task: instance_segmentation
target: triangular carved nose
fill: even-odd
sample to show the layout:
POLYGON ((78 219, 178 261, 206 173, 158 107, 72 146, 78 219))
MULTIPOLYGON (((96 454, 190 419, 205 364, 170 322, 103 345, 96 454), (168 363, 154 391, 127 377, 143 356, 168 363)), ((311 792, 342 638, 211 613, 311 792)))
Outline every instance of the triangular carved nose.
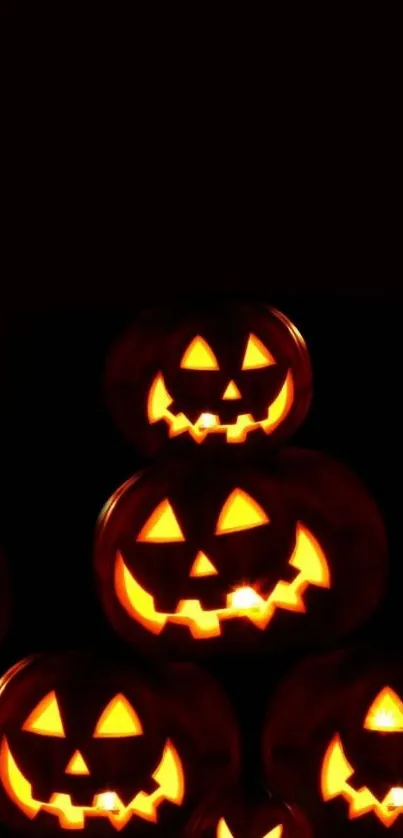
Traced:
POLYGON ((66 768, 65 771, 66 774, 77 775, 89 775, 90 771, 87 766, 80 752, 76 751, 73 755, 66 768))
POLYGON ((212 563, 208 558, 203 552, 199 551, 193 564, 190 573, 190 577, 201 577, 206 576, 217 575, 218 572, 212 563))
POLYGON ((225 400, 233 400, 241 398, 241 394, 234 381, 231 380, 228 385, 222 397, 224 401, 225 400))

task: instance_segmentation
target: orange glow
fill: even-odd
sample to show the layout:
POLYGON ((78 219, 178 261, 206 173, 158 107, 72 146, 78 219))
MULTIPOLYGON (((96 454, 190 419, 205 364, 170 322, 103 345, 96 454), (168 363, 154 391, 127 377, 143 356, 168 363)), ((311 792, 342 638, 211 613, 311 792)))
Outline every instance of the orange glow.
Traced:
POLYGON ((118 694, 109 703, 103 712, 96 726, 94 738, 107 737, 112 737, 117 738, 122 737, 137 736, 143 733, 142 725, 137 714, 132 706, 123 694, 118 694))
POLYGON ((119 831, 135 816, 154 823, 158 821, 158 807, 165 799, 180 807, 184 798, 184 777, 181 761, 172 743, 168 741, 165 746, 161 761, 152 777, 159 786, 150 794, 140 791, 126 807, 115 792, 108 791, 95 795, 92 806, 77 806, 72 804, 70 795, 56 792, 52 796, 49 803, 37 801, 32 797, 32 785, 21 772, 4 737, 0 748, 0 778, 7 794, 14 804, 31 820, 42 810, 57 817, 61 829, 84 829, 86 818, 108 818, 112 826, 119 831))
POLYGON ((352 820, 372 811, 386 827, 390 827, 403 811, 403 789, 397 787, 390 789, 383 800, 379 801, 371 791, 366 787, 356 790, 347 782, 355 771, 346 758, 340 736, 336 733, 327 750, 322 764, 321 779, 321 785, 322 797, 326 802, 341 795, 349 804, 349 819, 352 820))
POLYGON ((151 385, 147 401, 147 414, 150 425, 163 419, 169 427, 169 437, 175 437, 186 432, 190 434, 196 443, 201 443, 210 433, 221 433, 226 434, 227 443, 241 443, 245 441, 249 432, 261 427, 268 436, 285 420, 290 411, 294 400, 294 386, 292 373, 289 371, 281 389, 276 398, 267 410, 267 417, 256 422, 251 414, 240 414, 233 424, 221 424, 218 416, 208 413, 202 413, 194 425, 182 412, 176 415, 169 410, 173 400, 166 387, 162 373, 158 373, 151 385))
POLYGON ((262 837, 265 838, 282 838, 283 834, 283 825, 279 825, 276 827, 264 836, 262 837))
POLYGON ((364 722, 364 728, 370 730, 382 732, 403 732, 403 703, 394 691, 389 687, 385 687, 379 694, 371 706, 364 722))
POLYGON ((232 607, 236 609, 241 610, 252 608, 261 608, 262 604, 262 598, 250 587, 242 587, 234 591, 232 595, 232 607))
POLYGON ((239 390, 234 381, 231 380, 229 383, 222 396, 223 400, 235 400, 241 398, 241 394, 239 390))
POLYGON ((298 524, 295 547, 289 563, 298 569, 298 573, 292 582, 279 581, 267 598, 262 597, 254 588, 246 585, 239 589, 228 594, 225 608, 213 610, 204 610, 199 600, 183 600, 179 602, 175 613, 163 613, 156 611, 153 597, 141 587, 127 567, 120 552, 116 553, 115 568, 115 590, 118 600, 129 615, 153 634, 161 634, 167 622, 187 626, 194 639, 205 639, 219 636, 221 632, 220 621, 243 618, 248 620, 261 630, 266 629, 278 608, 301 613, 306 611, 303 596, 309 585, 327 588, 331 586, 330 574, 325 555, 319 543, 308 529, 302 524, 298 524))
POLYGON ((216 530, 216 534, 221 534, 227 532, 233 532, 247 529, 269 523, 269 519, 261 506, 247 493, 241 489, 237 488, 230 494, 223 507, 218 520, 216 530))
MULTIPOLYGON (((232 834, 224 819, 222 817, 217 825, 216 838, 236 838, 232 834)), ((283 825, 279 825, 261 838, 282 838, 283 832, 283 825)))
POLYGON ((274 358, 270 352, 258 338, 254 335, 250 333, 248 341, 242 366, 242 370, 251 369, 257 369, 276 364, 274 358))
POLYGON ((97 798, 98 808, 111 812, 119 813, 119 798, 115 792, 105 792, 98 795, 97 798))
POLYGON ((137 537, 137 541, 142 542, 176 542, 185 540, 177 519, 167 498, 158 505, 145 524, 137 537))
POLYGON ((23 730, 33 732, 40 735, 52 736, 61 738, 65 736, 64 730, 56 695, 53 690, 43 698, 39 703, 23 725, 23 730))
POLYGON ((219 421, 218 417, 213 414, 209 413, 202 413, 199 418, 196 424, 200 429, 204 430, 211 429, 219 425, 219 421))
POLYGON ((216 357, 208 344, 201 336, 196 336, 188 347, 183 356, 180 365, 180 367, 184 369, 203 370, 218 370, 219 366, 216 357))
POLYGON ((208 558, 204 553, 200 551, 197 555, 190 572, 190 577, 204 577, 218 574, 218 572, 214 566, 208 558))
POLYGON ((87 766, 83 757, 79 751, 76 751, 66 767, 65 772, 66 774, 77 775, 89 775, 90 772, 87 766))
POLYGON ((217 830, 217 838, 234 838, 225 821, 222 817, 218 823, 217 830))

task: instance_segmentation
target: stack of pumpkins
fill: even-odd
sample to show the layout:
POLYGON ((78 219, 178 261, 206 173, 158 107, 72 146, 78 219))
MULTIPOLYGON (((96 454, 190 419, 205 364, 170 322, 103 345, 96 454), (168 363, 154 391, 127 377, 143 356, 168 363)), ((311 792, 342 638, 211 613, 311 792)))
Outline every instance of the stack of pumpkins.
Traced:
POLYGON ((111 659, 94 651, 31 657, 12 668, 0 681, 0 819, 21 834, 45 836, 76 829, 92 836, 110 836, 116 833, 172 838, 342 838, 346 835, 382 835, 385 829, 403 836, 403 778, 398 737, 403 731, 403 671, 395 660, 368 663, 364 655, 345 652, 303 661, 283 683, 270 704, 262 736, 262 791, 245 783, 240 732, 229 701, 208 670, 212 662, 230 661, 241 679, 244 660, 260 670, 286 653, 303 652, 332 642, 356 628, 375 610, 386 581, 386 547, 383 527, 375 505, 358 480, 345 467, 317 453, 280 447, 306 416, 311 397, 311 369, 306 345, 294 325, 277 310, 252 305, 218 306, 180 312, 148 312, 138 320, 111 351, 106 377, 106 392, 117 423, 132 443, 153 461, 116 491, 101 513, 95 538, 94 565, 100 598, 107 618, 126 643, 111 659), (194 662, 203 657, 204 669, 194 662))

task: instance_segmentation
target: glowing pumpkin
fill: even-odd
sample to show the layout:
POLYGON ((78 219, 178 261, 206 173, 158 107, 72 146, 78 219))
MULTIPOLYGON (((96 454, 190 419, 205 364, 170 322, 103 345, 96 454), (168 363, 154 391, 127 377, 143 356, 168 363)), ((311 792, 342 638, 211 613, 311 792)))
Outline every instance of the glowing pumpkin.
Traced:
POLYGON ((8 626, 10 615, 11 605, 10 584, 10 580, 3 554, 0 549, 0 641, 5 633, 8 626))
POLYGON ((264 747, 268 774, 283 790, 294 788, 296 794, 327 835, 362 836, 403 835, 403 668, 400 659, 380 658, 372 651, 339 654, 302 665, 284 684, 270 709, 264 747), (287 732, 285 718, 292 713, 298 717, 305 712, 306 727, 304 732, 296 733, 294 723, 287 732))
POLYGON ((54 835, 63 830, 81 830, 97 836, 112 835, 115 831, 143 836, 176 836, 203 792, 204 775, 214 776, 214 783, 225 783, 225 777, 236 775, 236 750, 231 715, 226 703, 208 677, 192 668, 175 668, 158 675, 142 672, 130 662, 100 660, 90 653, 70 653, 58 656, 38 656, 23 661, 8 672, 0 682, 0 819, 27 835, 54 835), (212 705, 207 715, 203 706, 203 691, 212 705))
POLYGON ((218 797, 201 806, 196 812, 189 825, 185 838, 310 838, 311 832, 308 822, 300 811, 281 802, 259 794, 245 795, 241 790, 237 789, 222 797, 218 797))
POLYGON ((169 439, 196 445, 230 443, 232 447, 248 441, 263 439, 274 442, 289 435, 302 421, 309 406, 311 395, 311 368, 305 343, 294 325, 281 312, 262 306, 214 306, 204 311, 200 304, 197 312, 179 310, 175 312, 150 313, 143 316, 112 350, 107 368, 106 385, 109 404, 118 423, 131 441, 148 453, 155 454, 169 439))
POLYGON ((385 574, 383 530, 371 500, 347 471, 320 456, 284 451, 270 472, 227 462, 217 466, 210 461, 166 460, 128 481, 112 497, 101 514, 95 548, 95 566, 102 602, 113 625, 129 640, 159 650, 166 648, 178 651, 217 650, 232 644, 237 651, 243 645, 269 643, 274 650, 283 645, 290 647, 323 641, 360 621, 380 595, 385 574))

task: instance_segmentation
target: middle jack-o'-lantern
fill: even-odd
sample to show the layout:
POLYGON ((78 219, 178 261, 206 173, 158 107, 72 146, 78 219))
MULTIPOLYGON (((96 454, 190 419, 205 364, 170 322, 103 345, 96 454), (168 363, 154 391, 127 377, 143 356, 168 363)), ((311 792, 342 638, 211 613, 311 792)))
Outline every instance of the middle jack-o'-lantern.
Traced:
POLYGON ((383 835, 403 836, 403 667, 399 657, 379 655, 372 650, 341 653, 302 664, 282 686, 269 711, 264 744, 267 769, 271 780, 284 792, 293 790, 326 835, 367 836, 378 838, 383 835), (299 719, 303 716, 304 723, 297 732, 293 718, 299 719))
POLYGON ((123 660, 99 658, 90 652, 32 657, 15 666, 0 682, 0 819, 25 835, 55 835, 64 830, 84 830, 88 835, 110 836, 116 831, 142 836, 176 836, 212 782, 222 784, 237 775, 237 744, 230 710, 223 696, 207 676, 194 668, 175 666, 158 673, 145 672, 123 660))
POLYGON ((382 590, 385 572, 385 547, 383 531, 376 508, 356 479, 344 468, 317 455, 290 451, 280 454, 270 472, 227 462, 218 468, 210 462, 164 461, 130 480, 115 493, 101 514, 95 548, 95 565, 103 606, 116 629, 132 642, 160 651, 216 651, 233 645, 237 653, 242 645, 269 643, 272 650, 313 643, 334 636, 357 624, 370 612, 382 590))
POLYGON ((246 794, 239 789, 234 789, 224 795, 216 796, 200 807, 195 813, 186 831, 185 838, 311 838, 311 832, 308 822, 302 813, 295 808, 260 793, 246 794))

